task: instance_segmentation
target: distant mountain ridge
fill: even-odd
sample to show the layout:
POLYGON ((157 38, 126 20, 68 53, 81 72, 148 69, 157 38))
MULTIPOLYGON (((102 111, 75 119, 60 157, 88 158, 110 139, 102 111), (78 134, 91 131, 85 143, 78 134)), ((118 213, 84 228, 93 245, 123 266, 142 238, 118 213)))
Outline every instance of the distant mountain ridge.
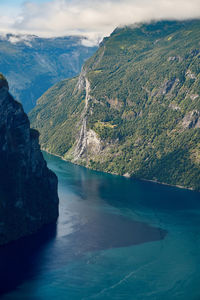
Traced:
POLYGON ((72 77, 78 74, 84 61, 92 55, 96 49, 96 47, 85 47, 82 42, 85 37, 72 37, 74 36, 51 38, 42 38, 32 35, 21 35, 8 34, 4 35, 0 35, 0 69, 5 75, 10 83, 10 91, 16 99, 22 102, 24 108, 27 112, 34 107, 38 98, 49 88, 54 84, 65 78, 72 77))
POLYGON ((97 52, 85 63, 79 76, 71 79, 64 80, 50 89, 38 100, 38 104, 30 115, 32 126, 41 132, 40 141, 42 148, 73 162, 94 169, 121 175, 149 180, 200 190, 200 34, 200 20, 190 20, 188 21, 162 21, 130 27, 118 28, 113 32, 109 38, 105 38, 97 52))

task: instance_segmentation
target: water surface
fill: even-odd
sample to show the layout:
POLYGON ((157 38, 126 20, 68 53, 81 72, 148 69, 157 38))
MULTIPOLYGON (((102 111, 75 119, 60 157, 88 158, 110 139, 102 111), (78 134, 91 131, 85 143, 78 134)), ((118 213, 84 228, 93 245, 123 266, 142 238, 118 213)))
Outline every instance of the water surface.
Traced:
POLYGON ((177 188, 139 181, 96 172, 65 162, 56 157, 45 154, 49 167, 58 175, 59 181, 60 213, 58 224, 48 226, 39 233, 33 236, 0 248, 0 287, 1 299, 28 299, 32 300, 57 299, 61 300, 92 299, 124 299, 128 300, 155 299, 171 300, 176 299, 189 300, 200 300, 200 193, 177 188))

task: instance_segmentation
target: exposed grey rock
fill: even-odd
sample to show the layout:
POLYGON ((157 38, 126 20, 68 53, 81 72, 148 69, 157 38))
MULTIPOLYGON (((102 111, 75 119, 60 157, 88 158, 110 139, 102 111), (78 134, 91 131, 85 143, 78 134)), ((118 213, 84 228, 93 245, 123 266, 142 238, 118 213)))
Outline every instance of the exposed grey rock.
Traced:
POLYGON ((78 91, 81 91, 85 88, 86 84, 85 75, 86 77, 86 72, 87 72, 84 67, 82 67, 79 77, 77 85, 76 89, 77 87, 78 91))
POLYGON ((123 176, 127 178, 130 178, 132 176, 128 173, 125 173, 123 176))
POLYGON ((172 61, 181 62, 182 60, 183 59, 179 56, 170 56, 168 59, 168 61, 172 61))
POLYGON ((195 74, 190 71, 192 70, 188 70, 186 73, 186 77, 190 78, 191 79, 196 79, 196 75, 195 74))
POLYGON ((200 96, 197 94, 193 94, 191 95, 190 96, 191 100, 194 100, 200 96))
POLYGON ((170 103, 169 106, 171 109, 176 110, 177 111, 182 109, 177 105, 174 103, 170 103))
MULTIPOLYGON (((85 101, 85 106, 82 114, 81 125, 82 123, 81 128, 77 144, 76 145, 74 153, 74 162, 75 162, 85 154, 86 154, 87 157, 87 117, 88 107, 88 103, 90 99, 90 83, 84 74, 84 70, 81 72, 83 72, 81 76, 82 76, 82 82, 84 82, 84 85, 86 94, 85 101)), ((78 88, 83 88, 83 86, 78 86, 78 88)), ((80 84, 82 84, 81 82, 80 84)), ((79 79, 80 81, 80 78, 79 79)))
POLYGON ((87 150, 91 153, 96 154, 100 153, 100 152, 102 148, 101 141, 97 134, 94 130, 90 129, 87 133, 87 150))
POLYGON ((166 94, 171 90, 175 82, 175 78, 172 80, 170 80, 166 82, 163 86, 161 90, 161 94, 165 95, 166 94))
POLYGON ((51 222, 55 222, 58 216, 58 207, 57 180, 56 175, 48 169, 44 159, 38 142, 39 134, 36 130, 30 129, 30 124, 27 116, 24 112, 21 104, 15 101, 9 93, 7 81, 0 75, 0 167, 0 222, 1 226, 0 235, 0 244, 6 243, 32 233, 36 231, 44 225, 51 222))
POLYGON ((152 94, 152 97, 157 96, 155 95, 160 95, 164 96, 170 92, 172 92, 175 86, 179 83, 179 79, 178 78, 174 78, 170 80, 166 80, 162 85, 158 91, 152 94))
POLYGON ((185 116, 182 121, 182 127, 185 129, 196 128, 200 128, 200 111, 194 110, 192 111, 185 115, 185 116))

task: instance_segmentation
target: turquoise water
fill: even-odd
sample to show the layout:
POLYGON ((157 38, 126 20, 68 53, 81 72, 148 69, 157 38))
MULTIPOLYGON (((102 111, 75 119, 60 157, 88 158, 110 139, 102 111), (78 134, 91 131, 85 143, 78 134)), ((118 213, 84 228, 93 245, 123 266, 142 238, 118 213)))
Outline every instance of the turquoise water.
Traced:
POLYGON ((107 174, 95 172, 63 161, 56 157, 45 154, 49 166, 59 177, 60 215, 57 226, 51 225, 44 229, 40 233, 0 249, 0 289, 2 293, 1 299, 29 299, 33 300, 56 299, 60 300, 93 299, 120 299, 133 300, 154 299, 171 300, 175 299, 188 300, 200 300, 200 194, 195 192, 157 184, 133 180, 107 174))

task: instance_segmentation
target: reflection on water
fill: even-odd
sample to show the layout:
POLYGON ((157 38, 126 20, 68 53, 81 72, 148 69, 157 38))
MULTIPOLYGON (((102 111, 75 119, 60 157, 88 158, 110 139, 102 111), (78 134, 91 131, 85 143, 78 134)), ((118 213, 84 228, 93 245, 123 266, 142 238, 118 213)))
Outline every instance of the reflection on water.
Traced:
MULTIPOLYGON (((114 281, 113 285, 118 287, 115 282, 121 282, 120 276, 123 271, 128 282, 133 276, 126 275, 130 267, 143 271, 144 266, 149 266, 144 274, 151 274, 151 281, 155 275, 155 285, 163 286, 159 281, 161 274, 170 264, 169 257, 177 256, 174 261, 178 264, 175 268, 179 269, 178 262, 181 258, 181 252, 186 257, 191 254, 191 249, 184 250, 194 245, 185 246, 180 250, 182 240, 178 241, 183 231, 184 244, 194 238, 186 230, 191 227, 191 232, 200 225, 199 217, 200 209, 199 193, 143 182, 91 171, 81 167, 64 162, 58 158, 45 154, 49 167, 57 173, 59 180, 60 216, 57 225, 51 225, 46 227, 37 234, 0 248, 0 293, 11 292, 1 299, 52 299, 59 293, 59 299, 82 299, 83 291, 79 291, 80 283, 88 285, 84 290, 85 295, 98 295, 99 299, 107 299, 104 295, 108 292, 108 300, 114 298, 114 289, 109 289, 106 276, 111 276, 109 281, 114 281), (82 263, 87 255, 94 257, 102 257, 97 253, 111 253, 108 261, 103 260, 98 263, 98 259, 94 258, 95 264, 93 270, 89 265, 82 263), (113 263, 117 249, 122 249, 122 254, 118 253, 117 260, 119 264, 119 272, 113 272, 110 267, 113 263), (170 239, 174 233, 177 244, 171 248, 170 239), (160 263, 156 266, 159 257, 166 248, 166 255, 160 263), (84 270, 90 280, 91 288, 88 281, 79 275, 84 270), (68 266, 74 269, 75 274, 66 271, 68 266), (47 290, 42 290, 41 286, 47 286, 47 290), (104 266, 101 275, 98 270, 104 266), (102 285, 102 292, 97 293, 102 285), (58 286, 53 285, 56 279, 58 286), (50 275, 55 279, 50 280, 50 275), (20 286, 20 290, 14 290, 20 286), (94 276, 96 281, 92 282, 94 276)), ((130 286, 125 289, 129 300, 133 292, 132 287, 135 283, 134 293, 136 299, 140 299, 143 292, 145 279, 139 283, 135 280, 130 282, 130 286)), ((156 289, 153 284, 148 293, 156 289)), ((198 239, 195 237, 196 247, 198 246, 198 239)), ((183 269, 183 262, 180 262, 180 269, 183 269)), ((118 299, 124 299, 119 292, 118 299)), ((136 274, 131 269, 130 274, 136 274)))
POLYGON ((10 290, 14 289, 25 280, 29 279, 37 275, 45 253, 45 249, 50 242, 55 239, 56 235, 56 224, 51 224, 42 229, 39 233, 11 243, 0 248, 0 292, 1 294, 10 290))
POLYGON ((105 213, 92 207, 88 206, 88 202, 93 201, 97 203, 99 200, 99 195, 100 189, 98 180, 89 181, 81 180, 74 183, 78 191, 77 195, 82 203, 75 202, 73 207, 74 213, 68 209, 67 204, 61 198, 60 209, 60 217, 58 225, 58 235, 56 236, 57 224, 53 225, 47 226, 37 234, 20 240, 4 247, 0 248, 0 293, 14 289, 24 281, 38 275, 45 269, 58 268, 70 261, 81 256, 90 251, 95 251, 104 250, 117 247, 126 247, 140 244, 148 242, 161 240, 166 236, 166 231, 149 225, 145 223, 134 221, 120 215, 105 213))
POLYGON ((117 247, 126 247, 154 241, 162 240, 166 236, 166 231, 159 228, 153 227, 141 222, 136 222, 128 219, 121 216, 117 215, 102 214, 98 213, 95 218, 88 218, 87 222, 68 237, 68 240, 70 240, 70 244, 74 249, 75 251, 79 250, 83 253, 91 251, 95 251, 104 250, 117 247))

